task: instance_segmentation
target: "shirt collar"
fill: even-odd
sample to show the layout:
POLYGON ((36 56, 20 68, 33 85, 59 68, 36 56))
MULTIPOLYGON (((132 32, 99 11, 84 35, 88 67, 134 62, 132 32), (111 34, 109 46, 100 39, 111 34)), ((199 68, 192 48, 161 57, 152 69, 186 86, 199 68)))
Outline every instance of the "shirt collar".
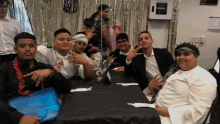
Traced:
POLYGON ((131 50, 133 47, 134 46, 130 45, 131 47, 129 51, 128 52, 128 53, 125 53, 121 51, 118 53, 126 56, 127 55, 128 55, 131 50))
POLYGON ((152 50, 151 55, 152 56, 148 57, 143 53, 144 57, 148 59, 153 56, 154 56, 154 51, 152 47, 152 50))
POLYGON ((69 53, 65 56, 62 55, 55 49, 56 54, 58 58, 63 59, 68 59, 69 57, 68 58, 69 53))
MULTIPOLYGON (((30 64, 28 63, 29 61, 23 59, 17 58, 18 60, 18 67, 21 68, 23 66, 27 64, 28 65, 30 64)), ((34 66, 37 66, 37 61, 34 59, 33 58, 34 66)))
POLYGON ((3 19, 1 20, 5 20, 9 21, 10 17, 9 19, 9 16, 5 15, 7 16, 3 19))

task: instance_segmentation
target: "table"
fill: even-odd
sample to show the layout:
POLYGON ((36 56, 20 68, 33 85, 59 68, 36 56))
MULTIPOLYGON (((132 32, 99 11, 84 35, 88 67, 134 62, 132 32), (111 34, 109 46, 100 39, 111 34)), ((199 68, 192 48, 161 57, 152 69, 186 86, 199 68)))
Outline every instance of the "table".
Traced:
MULTIPOLYGON (((111 70, 110 73, 112 79, 111 84, 107 85, 98 82, 94 80, 87 82, 79 79, 75 79, 72 83, 74 88, 87 88, 92 87, 92 91, 84 92, 77 92, 66 94, 66 96, 64 97, 59 116, 54 123, 73 124, 160 124, 160 120, 159 116, 153 108, 136 108, 126 103, 133 103, 137 102, 142 103, 149 103, 148 99, 145 96, 139 87, 140 86, 123 86, 115 84, 117 83, 129 83, 134 82, 133 78, 129 77, 125 77, 123 72, 118 72, 111 70)), ((96 76, 93 77, 96 78, 96 76)))

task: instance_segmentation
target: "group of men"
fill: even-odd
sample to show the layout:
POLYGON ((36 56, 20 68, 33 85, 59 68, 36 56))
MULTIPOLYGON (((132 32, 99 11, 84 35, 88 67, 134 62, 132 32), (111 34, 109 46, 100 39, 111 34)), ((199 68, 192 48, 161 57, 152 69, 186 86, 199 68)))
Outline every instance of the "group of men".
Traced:
MULTIPOLYGON (((70 78, 77 75, 84 79, 92 79, 96 68, 101 58, 101 54, 95 44, 95 38, 92 37, 93 25, 89 20, 84 20, 84 32, 78 33, 72 37, 71 33, 67 29, 61 28, 54 33, 54 43, 52 48, 48 48, 44 46, 37 46, 35 36, 31 34, 24 32, 20 23, 15 20, 8 17, 7 14, 8 0, 2 0, 0 4, 0 64, 0 122, 6 124, 10 123, 29 124, 37 124, 40 118, 34 116, 22 114, 15 109, 9 106, 8 101, 15 97, 28 95, 29 93, 50 87, 54 88, 58 94, 64 94, 70 92, 71 88, 70 78), (2 25, 8 25, 7 27, 2 25)), ((128 36, 124 33, 118 34, 116 38, 116 50, 109 54, 107 60, 112 59, 121 65, 115 71, 123 71, 126 76, 132 76, 139 85, 140 88, 149 100, 155 104, 155 109, 160 116, 162 124, 201 124, 205 119, 216 95, 217 84, 215 79, 209 72, 197 65, 197 59, 200 54, 197 47, 188 43, 183 43, 177 46, 175 50, 175 61, 172 56, 166 49, 152 48, 153 40, 150 32, 144 31, 138 35, 138 43, 133 46, 129 44, 128 36)))

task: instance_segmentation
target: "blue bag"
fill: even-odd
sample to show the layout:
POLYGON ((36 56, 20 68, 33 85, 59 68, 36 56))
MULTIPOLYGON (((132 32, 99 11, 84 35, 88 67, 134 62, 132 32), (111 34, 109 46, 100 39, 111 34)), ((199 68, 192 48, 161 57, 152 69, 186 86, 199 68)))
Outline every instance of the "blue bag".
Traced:
POLYGON ((37 116, 42 119, 39 122, 41 123, 47 121, 53 120, 58 117, 58 116, 60 109, 60 105, 55 91, 53 87, 49 88, 34 92, 26 96, 22 96, 14 98, 10 100, 9 101, 9 105, 14 108, 19 112, 25 115, 30 115, 37 116))

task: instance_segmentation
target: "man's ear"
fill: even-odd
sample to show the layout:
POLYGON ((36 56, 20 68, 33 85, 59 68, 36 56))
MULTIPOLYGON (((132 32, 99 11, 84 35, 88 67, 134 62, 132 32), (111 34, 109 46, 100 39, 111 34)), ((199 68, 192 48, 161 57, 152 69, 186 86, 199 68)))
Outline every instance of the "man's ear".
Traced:
POLYGON ((17 47, 15 45, 14 50, 17 55, 17 47))

